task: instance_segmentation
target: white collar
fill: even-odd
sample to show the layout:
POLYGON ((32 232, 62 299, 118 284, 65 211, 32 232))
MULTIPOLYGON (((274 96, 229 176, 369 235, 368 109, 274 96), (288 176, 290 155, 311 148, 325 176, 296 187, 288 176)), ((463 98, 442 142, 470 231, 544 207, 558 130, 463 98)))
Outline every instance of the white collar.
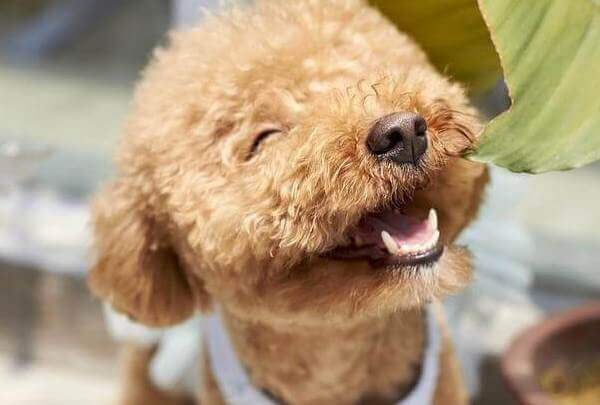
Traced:
MULTIPOLYGON (((276 405, 276 403, 262 392, 254 387, 235 353, 218 313, 215 313, 203 319, 203 334, 206 340, 206 345, 215 379, 227 405, 276 405)), ((439 361, 441 345, 441 339, 439 331, 439 326, 431 309, 426 310, 427 345, 425 349, 421 372, 418 382, 410 393, 403 399, 399 401, 396 405, 426 405, 432 403, 437 384, 439 369, 439 361)))

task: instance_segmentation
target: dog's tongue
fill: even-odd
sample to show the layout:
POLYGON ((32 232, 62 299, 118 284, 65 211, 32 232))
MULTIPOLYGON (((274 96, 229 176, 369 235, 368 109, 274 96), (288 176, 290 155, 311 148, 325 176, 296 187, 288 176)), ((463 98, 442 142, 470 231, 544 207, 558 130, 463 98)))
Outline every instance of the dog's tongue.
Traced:
POLYGON ((439 232, 437 228, 437 214, 435 210, 431 209, 427 220, 420 220, 414 217, 394 211, 385 212, 379 215, 366 216, 361 222, 353 235, 356 242, 361 245, 383 245, 392 254, 400 255, 405 254, 410 254, 428 249, 436 245, 439 238, 439 232))

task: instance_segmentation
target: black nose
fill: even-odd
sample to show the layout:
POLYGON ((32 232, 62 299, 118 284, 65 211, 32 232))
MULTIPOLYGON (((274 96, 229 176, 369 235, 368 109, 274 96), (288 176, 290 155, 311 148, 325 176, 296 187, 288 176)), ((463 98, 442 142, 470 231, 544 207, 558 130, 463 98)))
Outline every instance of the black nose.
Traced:
POLYGON ((379 158, 384 160, 388 160, 398 164, 411 164, 416 165, 420 158, 427 149, 427 124, 423 117, 418 114, 410 112, 392 113, 377 120, 372 127, 366 141, 368 149, 379 158))

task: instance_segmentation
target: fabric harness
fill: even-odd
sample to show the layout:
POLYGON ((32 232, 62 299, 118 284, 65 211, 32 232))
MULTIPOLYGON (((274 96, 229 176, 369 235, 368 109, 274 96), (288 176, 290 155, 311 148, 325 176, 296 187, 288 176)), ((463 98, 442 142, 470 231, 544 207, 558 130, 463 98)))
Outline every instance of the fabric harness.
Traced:
MULTIPOLYGON (((160 388, 181 391, 193 394, 198 392, 198 386, 201 381, 199 370, 202 340, 204 338, 214 377, 226 403, 230 405, 278 405, 275 401, 254 386, 235 353, 218 311, 208 316, 199 315, 178 326, 160 329, 146 328, 117 313, 106 304, 105 311, 109 332, 118 340, 134 340, 141 344, 158 344, 159 348, 150 364, 149 374, 154 383, 160 388)), ((432 403, 437 385, 441 346, 441 334, 433 311, 429 307, 426 311, 426 342, 419 379, 409 394, 396 405, 427 405, 432 403)))

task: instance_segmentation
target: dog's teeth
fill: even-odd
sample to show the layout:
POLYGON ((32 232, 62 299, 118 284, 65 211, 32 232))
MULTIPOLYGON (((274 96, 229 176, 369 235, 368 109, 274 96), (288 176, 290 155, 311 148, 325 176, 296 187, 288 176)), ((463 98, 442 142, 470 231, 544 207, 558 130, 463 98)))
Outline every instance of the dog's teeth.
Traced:
POLYGON ((429 239, 429 240, 420 245, 421 251, 425 251, 434 248, 438 242, 440 234, 438 230, 436 230, 429 239))
POLYGON ((439 231, 434 231, 434 232, 426 243, 426 247, 429 249, 433 247, 434 247, 437 242, 436 237, 436 233, 439 231))
POLYGON ((428 218, 428 222, 431 228, 432 229, 437 230, 438 228, 438 219, 436 210, 433 208, 431 208, 429 212, 428 218))
POLYGON ((413 253, 418 252, 420 248, 420 245, 416 244, 414 245, 407 245, 401 246, 399 252, 403 255, 407 255, 413 253))
POLYGON ((439 230, 436 230, 433 235, 431 245, 432 247, 436 245, 437 244, 439 240, 440 234, 439 230))
POLYGON ((399 251, 399 249, 396 242, 395 241, 387 231, 382 231, 381 233, 381 237, 383 242, 387 249, 390 254, 397 254, 399 251))

